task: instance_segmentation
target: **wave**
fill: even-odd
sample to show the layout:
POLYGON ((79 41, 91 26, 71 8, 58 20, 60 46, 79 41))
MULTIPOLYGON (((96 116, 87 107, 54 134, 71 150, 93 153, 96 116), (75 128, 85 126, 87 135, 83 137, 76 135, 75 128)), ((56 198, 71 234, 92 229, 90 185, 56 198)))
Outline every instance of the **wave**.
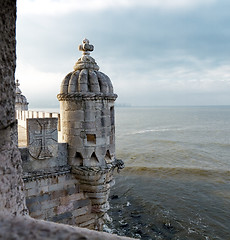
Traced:
POLYGON ((230 148, 230 144, 226 143, 210 142, 212 143, 208 143, 205 145, 210 145, 212 147, 213 146, 217 146, 223 148, 230 148))
POLYGON ((186 129, 184 128, 173 128, 175 129, 171 128, 172 129, 168 128, 162 128, 160 129, 148 129, 137 131, 130 133, 131 135, 140 134, 151 132, 160 132, 175 131, 183 131, 186 129))
POLYGON ((228 170, 216 169, 217 170, 210 169, 190 168, 186 168, 174 167, 170 168, 166 167, 153 167, 133 166, 134 167, 129 166, 124 168, 122 171, 126 174, 144 175, 148 176, 157 177, 162 176, 167 177, 177 177, 175 176, 182 177, 190 177, 188 176, 195 177, 212 179, 216 181, 221 181, 223 180, 230 181, 230 171, 228 170))

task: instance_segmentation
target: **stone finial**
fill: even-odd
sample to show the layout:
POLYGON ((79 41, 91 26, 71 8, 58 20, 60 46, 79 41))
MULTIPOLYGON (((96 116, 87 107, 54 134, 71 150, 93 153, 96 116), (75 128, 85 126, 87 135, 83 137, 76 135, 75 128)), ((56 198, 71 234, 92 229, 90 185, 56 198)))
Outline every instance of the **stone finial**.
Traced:
POLYGON ((82 43, 83 44, 79 45, 79 51, 83 51, 83 55, 90 55, 90 52, 94 50, 94 46, 90 44, 89 45, 89 40, 85 38, 82 43))
POLYGON ((79 45, 79 50, 83 52, 83 55, 78 60, 74 66, 74 70, 76 71, 78 70, 89 69, 97 71, 99 70, 99 67, 95 61, 90 55, 90 52, 94 50, 94 46, 90 44, 89 45, 89 40, 85 38, 82 43, 83 44, 79 45))

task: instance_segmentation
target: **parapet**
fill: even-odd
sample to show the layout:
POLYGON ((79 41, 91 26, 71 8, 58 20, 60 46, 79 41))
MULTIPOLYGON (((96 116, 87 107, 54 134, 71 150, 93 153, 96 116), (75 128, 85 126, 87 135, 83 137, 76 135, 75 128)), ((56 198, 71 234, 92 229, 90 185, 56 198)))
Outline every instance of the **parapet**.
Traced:
POLYGON ((0 238, 3 239, 49 239, 56 240, 61 239, 65 240, 69 239, 82 240, 96 240, 100 239, 107 240, 131 240, 132 238, 118 236, 114 234, 111 234, 100 232, 90 230, 76 227, 72 227, 67 225, 48 222, 33 219, 29 217, 11 217, 7 215, 0 215, 0 238))

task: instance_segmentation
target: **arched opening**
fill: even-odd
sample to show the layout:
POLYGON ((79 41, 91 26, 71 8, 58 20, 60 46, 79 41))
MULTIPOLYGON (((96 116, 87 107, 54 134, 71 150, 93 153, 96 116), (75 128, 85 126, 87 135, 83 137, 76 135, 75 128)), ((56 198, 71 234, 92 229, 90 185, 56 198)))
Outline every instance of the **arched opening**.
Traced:
POLYGON ((110 152, 108 149, 105 156, 105 162, 107 163, 111 163, 112 158, 111 157, 110 152))
POLYGON ((83 166, 83 158, 81 153, 80 152, 76 152, 75 156, 76 162, 78 166, 83 166))
POLYGON ((91 156, 90 161, 91 166, 98 166, 98 165, 99 162, 97 157, 94 151, 91 156))

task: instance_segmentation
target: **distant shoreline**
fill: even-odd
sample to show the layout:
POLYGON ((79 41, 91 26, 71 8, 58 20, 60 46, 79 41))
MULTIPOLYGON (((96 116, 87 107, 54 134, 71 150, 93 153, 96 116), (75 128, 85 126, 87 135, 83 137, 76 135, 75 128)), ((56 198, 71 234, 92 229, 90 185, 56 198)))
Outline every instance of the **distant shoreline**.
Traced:
MULTIPOLYGON (((116 108, 216 108, 214 107, 223 108, 229 108, 230 106, 230 105, 190 105, 188 106, 184 105, 172 106, 174 105, 169 106, 171 105, 153 106, 141 106, 123 105, 115 105, 116 108)), ((46 111, 50 111, 59 112, 59 107, 32 107, 28 109, 30 110, 37 111, 41 111, 45 110, 46 111)))

